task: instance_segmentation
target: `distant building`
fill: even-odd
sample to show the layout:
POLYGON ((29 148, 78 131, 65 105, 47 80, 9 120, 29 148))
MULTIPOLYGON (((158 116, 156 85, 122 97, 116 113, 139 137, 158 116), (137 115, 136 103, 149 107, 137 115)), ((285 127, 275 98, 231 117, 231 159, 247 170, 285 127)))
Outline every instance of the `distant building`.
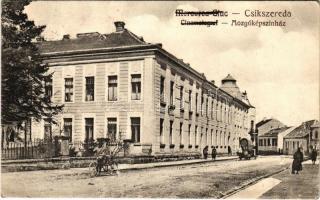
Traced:
POLYGON ((283 124, 283 123, 276 119, 271 118, 269 119, 264 119, 256 124, 256 131, 258 132, 258 136, 263 135, 273 129, 285 127, 287 126, 283 124))
POLYGON ((316 143, 319 144, 319 139, 318 135, 316 140, 315 137, 317 135, 314 135, 314 139, 312 139, 312 134, 310 133, 317 133, 319 129, 317 131, 319 121, 315 120, 311 120, 304 122, 299 126, 289 133, 284 137, 284 146, 283 148, 284 154, 288 154, 292 155, 296 151, 298 147, 300 147, 305 155, 307 155, 310 151, 311 145, 316 143))
POLYGON ((279 137, 281 137, 283 132, 291 128, 289 127, 283 127, 279 128, 276 128, 271 130, 264 134, 259 136, 259 144, 258 151, 259 149, 259 154, 279 154, 282 152, 282 148, 280 149, 278 144, 279 142, 279 137))
POLYGON ((319 151, 320 149, 320 139, 319 135, 320 131, 320 122, 318 121, 316 122, 311 126, 311 130, 310 143, 311 146, 319 151))

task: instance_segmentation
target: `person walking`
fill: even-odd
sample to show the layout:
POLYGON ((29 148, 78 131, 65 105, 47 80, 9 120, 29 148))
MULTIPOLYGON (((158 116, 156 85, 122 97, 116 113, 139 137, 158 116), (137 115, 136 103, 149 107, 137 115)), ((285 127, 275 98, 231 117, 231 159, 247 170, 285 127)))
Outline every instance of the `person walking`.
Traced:
POLYGON ((228 146, 228 156, 232 155, 232 151, 230 146, 228 146))
POLYGON ((204 159, 207 159, 208 155, 208 146, 205 146, 204 150, 203 148, 203 153, 204 159))
POLYGON ((316 161, 317 157, 317 150, 314 148, 313 147, 311 154, 311 158, 313 166, 314 165, 316 161))
POLYGON ((303 158, 303 154, 300 149, 299 146, 297 150, 294 154, 293 156, 293 160, 294 158, 292 165, 292 174, 298 174, 300 170, 301 172, 302 170, 302 164, 303 158))
POLYGON ((212 159, 215 160, 216 158, 217 152, 215 146, 213 146, 212 151, 212 159))

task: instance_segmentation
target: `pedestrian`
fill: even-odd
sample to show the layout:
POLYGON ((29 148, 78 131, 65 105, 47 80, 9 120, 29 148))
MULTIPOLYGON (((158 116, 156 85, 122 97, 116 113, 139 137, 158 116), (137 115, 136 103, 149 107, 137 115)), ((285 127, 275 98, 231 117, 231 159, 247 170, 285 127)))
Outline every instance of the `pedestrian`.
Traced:
POLYGON ((217 152, 215 146, 213 146, 212 151, 212 159, 215 160, 216 158, 217 152))
POLYGON ((317 151, 314 147, 311 153, 311 158, 313 166, 314 165, 316 161, 317 157, 317 151))
POLYGON ((232 151, 230 146, 228 146, 228 154, 229 156, 232 155, 232 151))
POLYGON ((303 154, 300 149, 299 146, 297 150, 294 154, 293 156, 293 160, 294 158, 292 165, 292 174, 298 174, 300 170, 301 172, 302 170, 302 164, 303 158, 303 154))
POLYGON ((205 146, 204 150, 203 148, 203 153, 204 159, 207 159, 208 155, 208 146, 205 146))

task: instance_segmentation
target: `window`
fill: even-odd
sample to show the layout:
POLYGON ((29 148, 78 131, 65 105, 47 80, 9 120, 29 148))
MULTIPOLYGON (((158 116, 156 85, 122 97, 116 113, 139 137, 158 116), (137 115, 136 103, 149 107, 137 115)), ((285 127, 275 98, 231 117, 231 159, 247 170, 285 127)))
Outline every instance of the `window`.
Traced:
POLYGON ((272 146, 271 145, 270 139, 267 139, 268 145, 268 146, 272 146))
POLYGON ((188 127, 188 145, 191 145, 191 124, 189 124, 188 127))
POLYGON ((277 144, 277 139, 273 138, 272 141, 272 146, 276 146, 277 144))
POLYGON ((261 138, 259 141, 259 146, 263 146, 263 140, 261 138))
POLYGON ((49 98, 50 99, 52 97, 53 93, 52 81, 52 77, 47 77, 44 83, 45 85, 45 96, 49 98))
POLYGON ((140 100, 141 98, 141 74, 135 74, 131 75, 131 89, 132 87, 131 95, 131 99, 134 100, 140 100))
POLYGON ((140 118, 131 118, 131 134, 132 132, 131 138, 132 142, 137 143, 141 142, 140 141, 140 118))
POLYGON ((212 147, 213 143, 213 129, 211 129, 211 140, 210 144, 212 147))
POLYGON ((315 131, 315 139, 318 139, 318 131, 315 131))
POLYGON ((164 89, 165 79, 162 75, 161 77, 160 82, 160 98, 161 102, 164 102, 164 89))
POLYGON ((206 128, 206 132, 205 135, 206 133, 205 138, 205 145, 208 145, 208 128, 206 128))
POLYGON ((203 109, 203 105, 204 101, 203 92, 201 94, 201 99, 200 108, 201 116, 203 116, 203 111, 204 113, 203 109))
POLYGON ((180 109, 183 109, 183 86, 181 86, 180 89, 180 109))
POLYGON ((52 131, 51 120, 49 119, 44 119, 44 139, 47 140, 51 140, 52 138, 52 131))
POLYGON ((173 105, 174 101, 173 97, 174 93, 174 83, 172 80, 170 83, 170 105, 173 105))
POLYGON ((108 79, 108 101, 117 101, 117 89, 118 85, 117 80, 117 76, 109 76, 108 79))
POLYGON ((192 111, 192 92, 193 91, 189 90, 189 98, 188 96, 189 104, 189 111, 192 111))
POLYGON ((214 101, 212 98, 211 105, 211 119, 215 118, 214 117, 214 101))
POLYGON ((94 124, 94 119, 92 118, 85 118, 85 142, 92 142, 93 140, 94 124))
POLYGON ((183 123, 180 123, 180 127, 179 134, 180 144, 183 144, 183 134, 182 136, 183 130, 183 123))
POLYGON ((197 145, 197 136, 198 126, 195 126, 195 145, 197 145))
POLYGON ((160 119, 160 144, 164 144, 164 138, 163 131, 163 127, 164 119, 160 119))
POLYGON ((170 121, 170 125, 169 136, 169 144, 173 144, 173 135, 172 137, 173 131, 173 121, 170 121))
POLYGON ((69 141, 72 141, 72 118, 64 118, 64 123, 63 127, 64 131, 64 136, 65 136, 69 137, 69 141))
POLYGON ((198 93, 196 93, 196 95, 195 99, 196 97, 195 101, 196 105, 195 104, 196 108, 195 106, 196 110, 196 113, 198 113, 198 93))
POLYGON ((117 128, 117 119, 115 118, 108 118, 107 121, 107 138, 111 139, 110 140, 110 141, 114 141, 116 140, 117 128))
POLYGON ((207 97, 206 102, 206 116, 208 117, 209 116, 208 113, 208 102, 209 104, 208 99, 207 97))
POLYGON ((65 78, 65 102, 72 102, 73 100, 73 78, 65 78))
POLYGON ((94 77, 85 77, 86 81, 86 93, 85 100, 88 101, 94 101, 94 77))

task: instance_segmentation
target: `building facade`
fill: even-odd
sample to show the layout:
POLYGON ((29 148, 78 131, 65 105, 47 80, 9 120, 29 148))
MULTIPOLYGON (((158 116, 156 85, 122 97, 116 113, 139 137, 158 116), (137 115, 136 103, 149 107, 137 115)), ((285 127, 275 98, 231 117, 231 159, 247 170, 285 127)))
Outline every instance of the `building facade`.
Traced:
POLYGON ((264 134, 259 136, 259 142, 258 144, 259 154, 278 154, 282 153, 282 148, 280 148, 278 143, 281 142, 279 138, 281 138, 283 132, 284 132, 290 128, 288 127, 281 127, 283 128, 279 128, 273 129, 264 134))
POLYGON ((109 34, 90 33, 78 34, 76 39, 71 39, 67 34, 60 41, 40 41, 38 45, 43 59, 50 67, 50 73, 53 73, 52 79, 46 83, 46 93, 51 96, 53 103, 64 104, 64 111, 57 117, 58 125, 51 124, 49 120, 45 119, 40 123, 33 123, 33 137, 43 138, 58 135, 70 136, 70 142, 95 140, 99 138, 124 139, 130 141, 130 153, 135 154, 140 154, 144 152, 161 153, 201 152, 204 146, 216 146, 219 153, 226 153, 229 145, 234 153, 239 147, 239 139, 244 137, 248 138, 250 130, 254 128, 255 118, 255 108, 250 104, 246 93, 241 93, 234 78, 229 75, 223 80, 221 88, 217 87, 213 81, 208 81, 205 76, 195 70, 189 65, 163 49, 161 44, 152 44, 148 43, 125 28, 124 22, 115 22, 116 31, 109 34))
MULTIPOLYGON (((296 128, 284 137, 284 141, 283 146, 284 154, 288 154, 292 155, 296 152, 298 147, 302 150, 305 155, 308 155, 312 148, 313 148, 312 143, 313 145, 316 141, 312 139, 312 127, 318 123, 318 121, 316 120, 312 120, 304 122, 299 126, 297 127, 296 128)), ((318 141, 319 143, 319 138, 318 141)))
POLYGON ((269 119, 267 119, 266 118, 262 120, 256 124, 256 131, 258 132, 258 136, 264 135, 266 133, 273 129, 284 127, 287 125, 285 125, 281 122, 279 120, 271 118, 269 119))

